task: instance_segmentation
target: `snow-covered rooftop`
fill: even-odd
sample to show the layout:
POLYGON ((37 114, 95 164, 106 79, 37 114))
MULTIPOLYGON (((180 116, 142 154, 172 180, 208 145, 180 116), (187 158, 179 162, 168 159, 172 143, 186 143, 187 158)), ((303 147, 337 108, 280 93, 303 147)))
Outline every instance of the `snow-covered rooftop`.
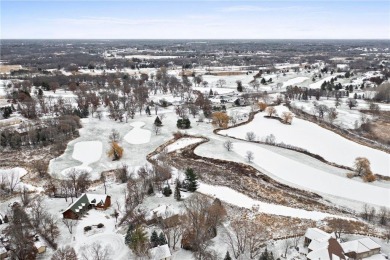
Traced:
POLYGON ((346 243, 341 243, 341 245, 345 253, 351 252, 362 253, 367 252, 374 249, 380 248, 381 246, 369 238, 364 238, 356 240, 345 242, 346 243))
POLYGON ((166 244, 164 245, 163 245, 150 249, 149 250, 150 259, 155 260, 159 260, 164 259, 170 257, 171 257, 171 253, 169 248, 167 244, 166 244))
POLYGON ((324 231, 317 228, 310 228, 306 230, 305 237, 312 240, 313 241, 323 242, 327 241, 332 237, 331 234, 327 233, 324 231))

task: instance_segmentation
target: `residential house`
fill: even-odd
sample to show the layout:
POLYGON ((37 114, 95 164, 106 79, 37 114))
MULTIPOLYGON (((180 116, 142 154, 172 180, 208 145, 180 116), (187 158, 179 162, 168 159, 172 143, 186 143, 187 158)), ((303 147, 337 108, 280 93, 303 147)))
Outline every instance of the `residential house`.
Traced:
POLYGON ((308 247, 307 259, 312 260, 338 260, 343 259, 347 260, 356 259, 363 259, 368 258, 375 255, 376 259, 385 259, 380 255, 381 251, 381 246, 371 239, 367 237, 351 241, 340 243, 330 234, 323 231, 317 228, 310 228, 306 231, 304 245, 308 247))
POLYGON ((166 244, 164 245, 159 246, 149 249, 148 252, 149 256, 151 260, 170 260, 171 258, 171 253, 168 245, 166 244))
MULTIPOLYGON (((332 236, 331 234, 327 233, 324 231, 317 228, 308 228, 305 234, 304 246, 308 247, 312 242, 313 240, 314 242, 312 247, 316 246, 314 247, 316 248, 321 247, 321 244, 327 243, 328 241, 332 236)), ((310 248, 309 246, 309 250, 310 252, 310 248)))
POLYGON ((348 256, 348 259, 361 259, 369 257, 373 255, 380 254, 381 250, 381 246, 371 239, 366 237, 367 238, 362 238, 357 240, 349 241, 341 244, 342 247, 346 256, 348 256))
POLYGON ((89 210, 93 208, 97 209, 98 210, 104 210, 108 208, 111 204, 111 197, 107 195, 95 194, 88 194, 84 193, 61 214, 63 214, 63 218, 70 219, 79 219, 89 210))
POLYGON ((306 257, 310 260, 335 260, 346 259, 345 255, 344 254, 343 249, 340 244, 335 238, 331 237, 328 241, 324 242, 320 242, 321 246, 319 246, 318 241, 313 240, 310 244, 310 246, 313 242, 316 244, 316 248, 314 250, 310 250, 306 257))

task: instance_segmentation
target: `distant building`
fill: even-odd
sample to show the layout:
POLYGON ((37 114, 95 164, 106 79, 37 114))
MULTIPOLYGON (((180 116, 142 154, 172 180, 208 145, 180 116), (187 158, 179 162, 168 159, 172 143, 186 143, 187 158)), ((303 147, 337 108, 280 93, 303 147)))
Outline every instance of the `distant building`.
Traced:
POLYGON ((159 246, 149 249, 148 253, 151 260, 170 260, 171 258, 171 253, 168 245, 166 244, 164 245, 159 246))
POLYGON ((89 210, 93 208, 100 210, 104 210, 111 206, 111 197, 107 195, 95 194, 88 194, 84 193, 61 214, 63 214, 63 218, 70 219, 79 219, 89 210))

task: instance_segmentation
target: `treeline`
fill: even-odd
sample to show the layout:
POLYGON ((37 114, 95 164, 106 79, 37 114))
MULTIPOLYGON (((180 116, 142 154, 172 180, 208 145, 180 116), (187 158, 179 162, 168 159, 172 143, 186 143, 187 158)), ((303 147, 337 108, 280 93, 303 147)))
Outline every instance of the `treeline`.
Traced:
POLYGON ((32 123, 22 123, 18 129, 9 128, 9 129, 0 129, 0 146, 3 148, 19 149, 23 146, 29 146, 33 147, 59 143, 60 144, 69 139, 78 136, 78 129, 81 127, 80 118, 77 116, 66 115, 68 116, 62 116, 46 120, 39 121, 34 124, 32 123))

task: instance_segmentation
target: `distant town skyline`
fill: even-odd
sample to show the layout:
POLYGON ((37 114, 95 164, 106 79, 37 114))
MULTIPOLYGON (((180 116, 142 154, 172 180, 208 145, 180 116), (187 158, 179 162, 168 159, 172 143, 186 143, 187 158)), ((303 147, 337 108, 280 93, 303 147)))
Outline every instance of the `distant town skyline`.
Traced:
POLYGON ((390 3, 386 1, 250 1, 117 1, 95 1, 91 0, 77 1, 2 1, 0 2, 1 16, 1 39, 390 39, 390 3))

